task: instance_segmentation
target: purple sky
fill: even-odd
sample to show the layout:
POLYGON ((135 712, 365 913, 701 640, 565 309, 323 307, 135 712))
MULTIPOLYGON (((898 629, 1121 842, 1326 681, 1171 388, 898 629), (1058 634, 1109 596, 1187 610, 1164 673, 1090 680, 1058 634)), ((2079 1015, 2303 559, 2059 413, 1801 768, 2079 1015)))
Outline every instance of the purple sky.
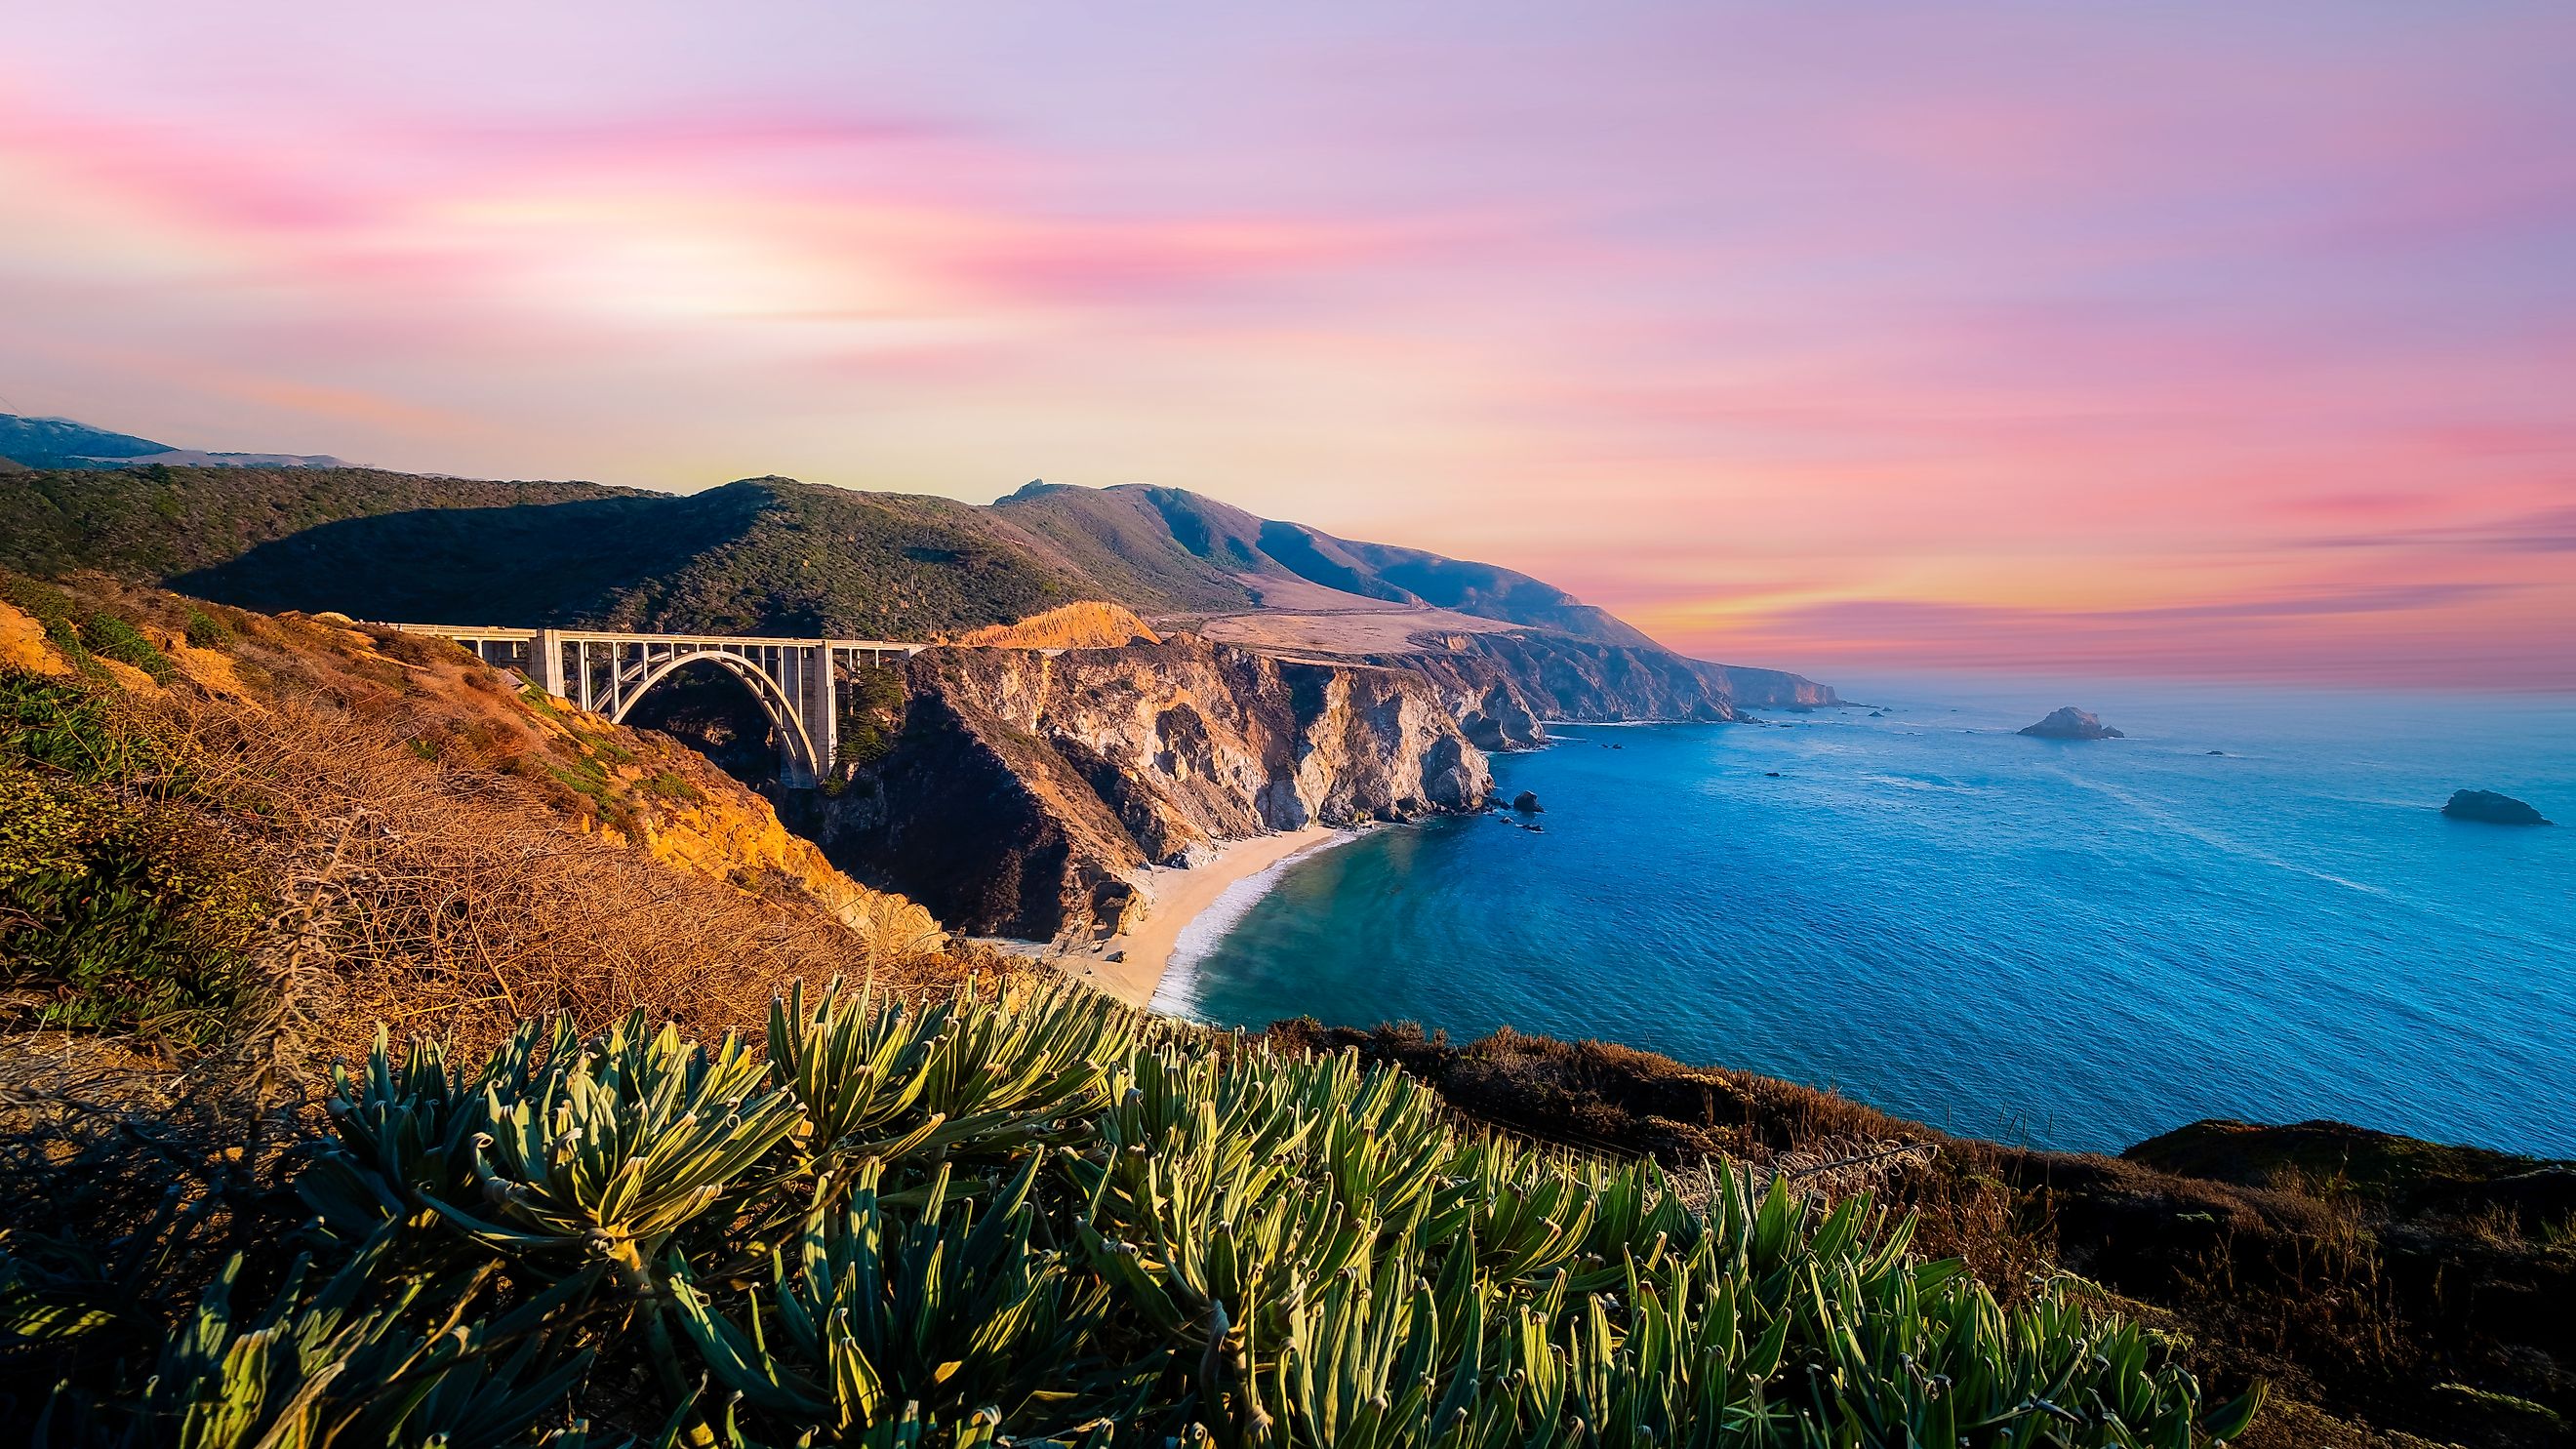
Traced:
POLYGON ((2026 5, 804 6, 54 6, 13 17, 0 84, 0 410, 61 414, 194 447, 326 452, 405 469, 697 487, 755 473, 987 500, 1030 478, 1186 485, 1271 515, 1514 565, 1554 580, 1696 653, 1801 668, 1955 664, 2576 687, 2576 12, 2563 5, 2026 5))

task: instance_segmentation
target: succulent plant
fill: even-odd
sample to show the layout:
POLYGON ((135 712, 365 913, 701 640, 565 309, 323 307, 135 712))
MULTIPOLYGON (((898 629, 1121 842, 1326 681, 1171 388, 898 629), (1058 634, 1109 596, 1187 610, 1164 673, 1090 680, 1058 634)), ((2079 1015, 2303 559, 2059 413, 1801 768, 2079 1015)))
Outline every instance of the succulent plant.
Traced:
MULTIPOLYGON (((2070 1284, 2041 1283, 2007 1308, 1957 1264, 1912 1255, 1911 1227, 1858 1194, 1834 1203, 1718 1162, 1687 1196, 1653 1162, 1611 1162, 1460 1126, 1431 1091, 1393 1068, 1298 1055, 1151 1022, 1074 986, 963 989, 920 1010, 831 986, 812 1001, 795 989, 772 1007, 765 1059, 732 1038, 704 1049, 634 1017, 587 1041, 561 1023, 525 1026, 469 1078, 430 1047, 379 1044, 363 1070, 334 1074, 335 1153, 302 1182, 336 1272, 297 1268, 251 1313, 235 1276, 218 1283, 122 1407, 95 1401, 123 1438, 208 1445, 582 1442, 605 1426, 664 1444, 1093 1445, 1136 1434, 1186 1445, 1328 1449, 1935 1445, 1995 1449, 2189 1449, 2241 1433, 2259 1394, 2214 1409, 2156 1334, 2093 1310, 2070 1284)), ((73 1334, 90 1322, 0 1263, 0 1332, 73 1334)))

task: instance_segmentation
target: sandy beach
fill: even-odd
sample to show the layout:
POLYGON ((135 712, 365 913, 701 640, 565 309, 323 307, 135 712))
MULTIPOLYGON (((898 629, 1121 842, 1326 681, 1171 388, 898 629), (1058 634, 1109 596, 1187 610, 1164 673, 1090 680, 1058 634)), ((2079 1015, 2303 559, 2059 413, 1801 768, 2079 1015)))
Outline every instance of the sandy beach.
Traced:
POLYGON ((1148 868, 1141 885, 1149 903, 1136 927, 1097 945, 1044 954, 1043 959, 1132 1005, 1150 1004, 1185 927, 1237 884, 1297 856, 1351 838, 1349 833, 1318 824, 1299 829, 1223 843, 1214 859, 1193 869, 1148 868))

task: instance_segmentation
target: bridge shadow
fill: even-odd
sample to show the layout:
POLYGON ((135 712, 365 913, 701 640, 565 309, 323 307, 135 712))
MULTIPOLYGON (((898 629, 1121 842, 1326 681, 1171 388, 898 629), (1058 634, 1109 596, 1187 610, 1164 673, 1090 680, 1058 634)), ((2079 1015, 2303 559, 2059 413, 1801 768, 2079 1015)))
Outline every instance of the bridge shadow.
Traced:
MULTIPOLYGON (((325 523, 252 548, 228 562, 173 577, 169 588, 256 611, 334 610, 361 618, 519 626, 594 623, 650 627, 672 601, 662 598, 662 581, 705 553, 746 537, 769 498, 765 491, 737 484, 680 497, 631 497, 465 509, 419 509, 325 523)), ((820 632, 820 620, 804 621, 791 612, 745 621, 745 626, 786 633, 820 632)))

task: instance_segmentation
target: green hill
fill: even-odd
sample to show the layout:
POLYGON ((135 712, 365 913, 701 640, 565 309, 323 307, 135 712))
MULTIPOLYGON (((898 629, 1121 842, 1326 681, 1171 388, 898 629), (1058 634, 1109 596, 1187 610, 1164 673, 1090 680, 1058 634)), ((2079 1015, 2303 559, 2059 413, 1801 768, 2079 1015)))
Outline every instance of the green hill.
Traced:
MULTIPOLYGON (((1545 582, 1502 567, 1336 536, 1302 524, 1267 519, 1187 490, 1131 485, 1096 490, 1035 482, 989 506, 757 477, 686 496, 573 482, 493 482, 340 467, 193 466, 159 461, 101 467, 98 454, 71 466, 0 470, 0 566, 44 577, 87 569, 245 607, 413 621, 930 638, 1013 622, 1080 599, 1102 600, 1173 622, 1269 612, 1312 618, 1420 608, 1501 623, 1558 641, 1639 651, 1660 664, 1678 660, 1633 627, 1545 582)), ((1795 676, 1693 663, 1713 701, 1831 698, 1795 676)), ((13 419, 56 462, 67 445, 174 457, 149 440, 13 419)), ((1379 640, 1455 629, 1436 615, 1379 629, 1379 640)), ((1343 652, 1383 653, 1384 642, 1343 652)))
MULTIPOLYGON (((583 483, 509 483, 436 478, 364 469, 240 469, 148 466, 119 470, 34 469, 10 475, 0 489, 0 565, 28 575, 92 569, 137 582, 159 583, 240 559, 251 550, 327 524, 427 511, 476 510, 479 521, 495 520, 506 510, 567 502, 662 497, 583 483)), ((369 568, 399 555, 365 561, 369 568)))
POLYGON ((31 470, 0 482, 0 566, 39 576, 89 569, 246 607, 412 620, 909 636, 1009 622, 1087 595, 1091 582, 1045 546, 972 506, 941 498, 859 493, 775 479, 748 480, 687 496, 575 483, 456 480, 367 470, 150 467, 118 471, 31 470))
POLYGON ((1187 490, 1131 485, 1099 490, 1035 483, 986 508, 934 497, 868 493, 761 477, 686 496, 571 482, 499 482, 418 476, 364 468, 50 467, 75 446, 102 458, 168 452, 164 445, 50 420, 0 419, 0 452, 32 464, 0 486, 0 566, 43 575, 88 568, 250 607, 493 622, 916 635, 1007 622, 1086 596, 1165 616, 1252 611, 1287 586, 1316 586, 1365 600, 1435 607, 1608 643, 1653 647, 1641 632, 1547 584, 1514 571, 1402 547, 1345 540, 1304 525, 1268 520, 1187 490))
POLYGON ((370 513, 284 534, 216 563, 168 577, 183 592, 262 609, 331 609, 371 618, 876 637, 917 637, 1015 620, 1090 594, 1081 575, 970 506, 941 498, 859 493, 775 479, 756 478, 686 496, 634 493, 552 497, 533 484, 522 502, 436 505, 370 513))
POLYGON ((1132 484, 1096 490, 1034 483, 997 503, 994 511, 1015 524, 1056 541, 1100 577, 1117 579, 1170 610, 1231 610, 1262 602, 1265 582, 1301 581, 1362 599, 1449 609, 1469 615, 1548 629, 1599 642, 1655 648, 1644 633, 1540 580, 1498 566, 1454 559, 1415 549, 1342 539, 1305 525, 1266 519, 1187 490, 1132 484))

